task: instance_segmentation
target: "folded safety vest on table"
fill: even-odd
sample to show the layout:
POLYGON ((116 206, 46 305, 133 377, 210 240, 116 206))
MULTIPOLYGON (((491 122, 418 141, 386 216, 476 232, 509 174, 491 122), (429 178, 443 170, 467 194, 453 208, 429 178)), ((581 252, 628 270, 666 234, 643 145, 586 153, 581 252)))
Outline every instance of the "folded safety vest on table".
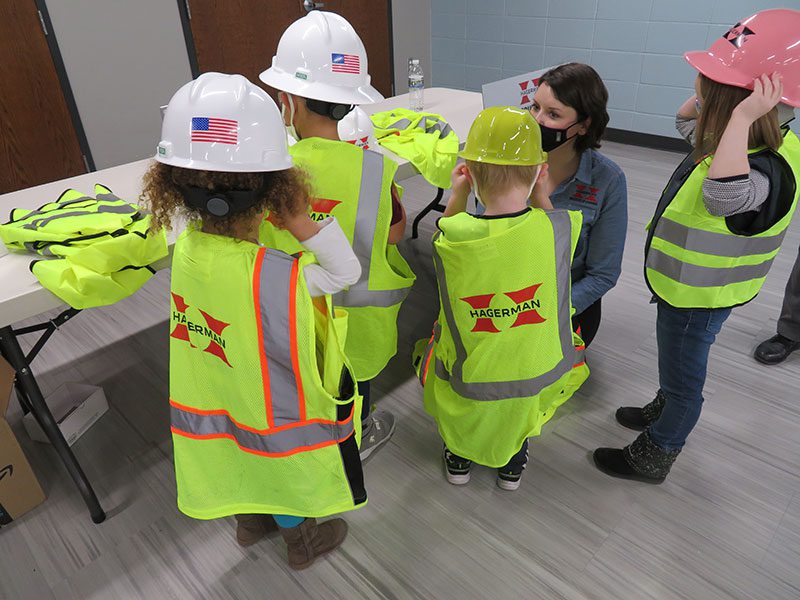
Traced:
POLYGON ((149 231, 150 217, 136 205, 128 203, 116 196, 105 186, 96 184, 94 198, 72 189, 66 191, 54 202, 50 202, 35 210, 13 209, 8 222, 0 225, 0 238, 9 250, 35 252, 47 258, 32 261, 30 268, 42 285, 74 308, 82 309, 111 304, 137 291, 155 272, 150 265, 167 255, 166 236, 164 230, 154 233, 149 231))
POLYGON ((451 186, 450 178, 451 172, 456 163, 459 146, 459 139, 451 127, 440 115, 399 108, 371 115, 376 137, 379 144, 412 163, 428 182, 435 186, 447 189, 451 186))

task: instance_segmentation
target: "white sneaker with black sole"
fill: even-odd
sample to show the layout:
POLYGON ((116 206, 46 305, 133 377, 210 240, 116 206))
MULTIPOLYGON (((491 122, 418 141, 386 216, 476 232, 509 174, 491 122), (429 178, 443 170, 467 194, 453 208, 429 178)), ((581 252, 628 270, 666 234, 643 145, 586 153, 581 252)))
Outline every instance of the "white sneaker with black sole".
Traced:
POLYGON ((470 480, 470 471, 472 462, 452 454, 445 446, 443 455, 444 459, 446 477, 449 483, 455 485, 466 485, 470 480))
POLYGON ((522 472, 516 473, 509 471, 498 470, 497 486, 500 488, 507 491, 515 491, 520 487, 522 472))

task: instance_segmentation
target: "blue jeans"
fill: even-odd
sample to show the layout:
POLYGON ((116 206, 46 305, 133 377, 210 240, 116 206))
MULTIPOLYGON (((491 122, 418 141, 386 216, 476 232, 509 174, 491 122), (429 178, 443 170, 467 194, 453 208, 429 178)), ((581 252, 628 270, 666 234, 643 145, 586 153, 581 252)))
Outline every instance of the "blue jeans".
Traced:
POLYGON ((680 450, 700 417, 703 401, 702 393, 706 378, 709 352, 723 324, 730 314, 732 309, 682 309, 673 307, 658 301, 657 331, 659 382, 661 390, 665 398, 665 404, 659 419, 652 423, 648 431, 651 439, 657 446, 667 451, 680 450))

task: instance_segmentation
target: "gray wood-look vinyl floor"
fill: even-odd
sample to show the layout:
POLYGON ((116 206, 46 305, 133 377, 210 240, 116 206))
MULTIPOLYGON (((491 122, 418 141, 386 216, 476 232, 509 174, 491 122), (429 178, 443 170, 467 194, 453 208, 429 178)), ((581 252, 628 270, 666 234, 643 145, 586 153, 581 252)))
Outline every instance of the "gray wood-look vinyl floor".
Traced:
MULTIPOLYGON (((49 496, 45 504, 0 531, 0 598, 12 600, 259 598, 427 599, 782 600, 800 599, 800 354, 773 368, 760 365, 751 358, 756 344, 774 333, 785 283, 800 244, 800 228, 795 221, 760 296, 729 318, 711 354, 703 417, 665 484, 656 486, 614 480, 599 473, 591 464, 589 452, 599 445, 625 445, 634 435, 615 423, 612 412, 620 405, 641 405, 651 399, 657 385, 655 313, 641 275, 644 226, 680 155, 608 143, 603 150, 623 167, 628 177, 630 218, 622 278, 604 300, 602 328, 588 354, 592 377, 531 445, 532 459, 517 493, 499 491, 491 470, 477 468, 469 485, 455 488, 444 480, 435 425, 422 409, 421 391, 409 363, 412 342, 428 335, 438 307, 429 244, 436 214, 424 221, 419 241, 405 240, 400 246, 419 278, 401 313, 399 353, 372 387, 379 406, 394 411, 398 422, 393 440, 364 466, 370 499, 369 506, 346 516, 352 531, 342 548, 303 573, 290 572, 285 563, 283 542, 273 537, 245 550, 235 545, 233 518, 202 523, 181 515, 176 508, 171 442, 168 428, 167 309, 168 272, 159 273, 140 293, 114 306, 84 312, 55 335, 33 365, 45 394, 64 381, 88 382, 104 388, 112 408, 73 446, 109 515, 105 524, 92 525, 79 495, 50 447, 29 441, 21 425, 20 407, 14 403, 8 416, 49 496)), ((404 182, 410 219, 432 196, 432 190, 420 177, 404 182)))

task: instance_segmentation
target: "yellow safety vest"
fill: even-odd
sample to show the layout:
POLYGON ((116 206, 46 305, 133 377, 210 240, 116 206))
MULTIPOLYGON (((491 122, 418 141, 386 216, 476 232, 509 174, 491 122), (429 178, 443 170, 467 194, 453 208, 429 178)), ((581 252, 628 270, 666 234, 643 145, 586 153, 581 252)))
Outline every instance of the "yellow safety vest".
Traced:
MULTIPOLYGON (((374 152, 362 149, 342 141, 334 141, 315 137, 301 140, 290 148, 295 164, 308 173, 313 194, 311 216, 318 221, 334 215, 352 246, 362 268, 360 281, 333 297, 334 306, 347 308, 349 318, 346 354, 350 360, 358 381, 370 380, 379 374, 397 350, 397 317, 400 307, 415 279, 414 274, 395 246, 387 243, 392 213, 391 187, 397 166, 392 160, 374 152)), ((260 231, 260 241, 269 247, 276 248, 291 254, 303 250, 298 241, 290 234, 275 227, 267 214, 260 231)))
POLYGON ((334 314, 328 297, 310 299, 302 268, 314 259, 308 254, 299 258, 243 241, 189 229, 176 242, 172 267, 170 337, 170 403, 179 509, 193 518, 208 519, 240 513, 257 513, 320 517, 357 508, 367 502, 357 444, 360 434, 361 397, 357 395, 340 339, 346 325, 346 313, 334 314))
POLYGON ((168 254, 165 231, 150 232, 151 216, 142 212, 137 205, 128 203, 114 195, 107 187, 97 184, 95 188, 96 199, 73 189, 65 191, 57 201, 48 203, 35 210, 12 209, 9 222, 0 226, 0 237, 9 249, 36 252, 46 258, 31 262, 31 270, 44 287, 75 308, 82 309, 114 303, 138 290, 155 273, 151 265, 168 254))
POLYGON ((490 467, 503 467, 530 436, 538 435, 543 424, 552 417, 557 407, 571 397, 590 373, 583 359, 583 343, 571 328, 571 261, 581 228, 581 214, 576 211, 534 209, 520 216, 502 219, 477 219, 464 213, 438 221, 442 232, 434 239, 434 258, 440 298, 440 314, 434 333, 423 353, 423 343, 418 343, 417 371, 424 386, 425 408, 435 419, 444 442, 453 453, 490 467))
POLYGON ((412 163, 424 178, 432 185, 446 189, 450 188, 451 184, 450 178, 452 170, 456 164, 459 147, 459 138, 442 116, 437 114, 412 111, 408 109, 398 108, 371 115, 376 137, 379 144, 412 163))
POLYGON ((729 218, 710 215, 703 202, 702 184, 708 173, 713 157, 708 157, 696 164, 691 155, 680 165, 665 188, 652 221, 645 251, 645 278, 653 294, 673 306, 681 308, 727 308, 747 303, 757 295, 778 252, 796 207, 800 191, 797 184, 800 180, 800 142, 794 133, 787 130, 778 152, 761 149, 749 151, 751 164, 759 164, 772 173, 770 195, 764 208, 776 211, 772 224, 756 235, 741 235, 730 230, 729 218))

